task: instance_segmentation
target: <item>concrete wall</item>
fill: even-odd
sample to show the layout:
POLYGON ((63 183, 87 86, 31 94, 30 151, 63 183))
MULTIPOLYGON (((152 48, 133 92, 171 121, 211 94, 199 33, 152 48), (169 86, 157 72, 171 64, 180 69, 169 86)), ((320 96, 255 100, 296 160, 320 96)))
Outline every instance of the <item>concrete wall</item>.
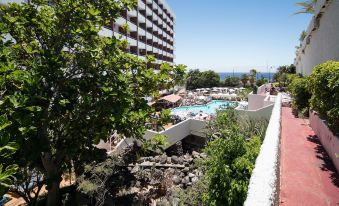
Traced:
POLYGON ((311 112, 310 115, 310 124, 315 133, 318 137, 319 138, 321 143, 330 157, 335 166, 337 171, 339 172, 339 137, 334 135, 329 129, 323 120, 319 118, 319 117, 315 112, 311 112))
MULTIPOLYGON (((173 145, 177 142, 180 141, 188 136, 192 135, 200 137, 204 137, 206 136, 204 132, 204 130, 206 126, 206 122, 198 120, 192 119, 188 119, 166 130, 161 132, 157 132, 149 130, 147 130, 144 136, 144 140, 148 140, 152 138, 156 135, 163 135, 167 137, 166 141, 167 143, 166 148, 168 148, 173 145)), ((115 147, 114 151, 118 153, 121 151, 129 145, 133 144, 134 139, 130 138, 127 138, 123 140, 115 147)))
POLYGON ((279 174, 279 161, 280 145, 281 123, 281 112, 282 98, 280 93, 275 102, 271 117, 269 123, 266 133, 264 141, 261 147, 260 153, 256 161, 255 167, 250 180, 248 193, 247 198, 244 204, 246 206, 269 206, 276 205, 278 200, 279 174))
POLYGON ((246 115, 250 117, 250 118, 257 119, 264 119, 269 120, 271 116, 273 107, 274 107, 274 104, 272 104, 261 108, 257 110, 237 110, 238 113, 242 115, 246 115))
POLYGON ((328 60, 332 60, 339 61, 339 0, 332 0, 327 2, 324 0, 318 0, 316 8, 316 12, 314 17, 311 22, 307 30, 307 37, 303 42, 301 48, 298 52, 295 63, 297 68, 297 72, 307 76, 311 73, 314 67, 319 64, 323 63, 328 60))
POLYGON ((249 95, 248 96, 248 110, 256 110, 263 107, 264 105, 264 101, 266 97, 266 96, 263 95, 251 94, 249 95))

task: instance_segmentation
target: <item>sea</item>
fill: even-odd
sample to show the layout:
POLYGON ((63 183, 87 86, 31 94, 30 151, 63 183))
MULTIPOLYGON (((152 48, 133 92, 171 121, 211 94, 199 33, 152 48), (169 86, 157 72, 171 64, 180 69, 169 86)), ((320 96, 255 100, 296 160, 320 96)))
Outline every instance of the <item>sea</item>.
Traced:
MULTIPOLYGON (((248 74, 250 73, 242 72, 221 72, 223 73, 219 73, 221 81, 222 80, 223 80, 227 77, 232 76, 239 77, 239 78, 244 74, 250 75, 248 74)), ((256 79, 260 79, 265 78, 270 80, 271 81, 272 81, 274 73, 262 72, 258 72, 257 75, 256 79)))

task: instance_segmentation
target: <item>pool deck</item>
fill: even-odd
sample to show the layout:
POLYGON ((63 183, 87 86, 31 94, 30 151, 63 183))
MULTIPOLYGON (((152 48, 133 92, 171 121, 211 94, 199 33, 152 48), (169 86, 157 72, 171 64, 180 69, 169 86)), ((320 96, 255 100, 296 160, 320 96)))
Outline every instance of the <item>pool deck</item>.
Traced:
POLYGON ((281 149, 280 182, 280 197, 279 206, 301 206, 305 205, 310 206, 339 206, 339 177, 330 159, 319 140, 310 127, 307 119, 301 119, 295 118, 292 114, 291 108, 283 107, 282 110, 282 126, 281 149))

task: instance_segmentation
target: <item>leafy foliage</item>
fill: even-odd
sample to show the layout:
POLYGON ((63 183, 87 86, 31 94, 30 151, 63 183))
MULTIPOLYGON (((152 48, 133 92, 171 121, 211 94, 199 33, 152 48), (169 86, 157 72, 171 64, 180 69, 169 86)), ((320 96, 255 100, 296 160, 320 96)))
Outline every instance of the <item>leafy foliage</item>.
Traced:
POLYGON ((308 116, 309 106, 309 101, 311 97, 311 93, 309 91, 307 78, 294 78, 288 88, 291 93, 293 97, 292 106, 294 113, 298 114, 298 113, 302 115, 303 116, 308 116))
POLYGON ((200 183, 195 184, 192 188, 185 190, 185 194, 191 197, 181 198, 181 201, 187 203, 189 200, 196 203, 186 205, 242 205, 246 198, 247 191, 250 177, 255 164, 256 157, 259 153, 262 140, 263 140, 267 125, 267 121, 263 120, 252 120, 245 116, 240 116, 233 110, 226 110, 217 113, 217 118, 209 124, 207 133, 209 142, 204 151, 207 154, 208 158, 199 163, 203 170, 204 176, 200 183))
POLYGON ((262 78, 257 80, 256 83, 257 86, 259 87, 269 82, 268 79, 262 77, 262 78))
MULTIPOLYGON (((9 120, 7 115, 0 112, 0 197, 5 193, 12 182, 12 177, 16 172, 18 168, 16 164, 12 160, 14 153, 18 150, 19 146, 15 141, 15 138, 14 138, 6 132, 6 129, 11 126, 13 122, 9 120)), ((6 48, 2 41, 0 44, 0 75, 7 69, 5 68, 13 67, 14 65, 10 57, 11 55, 10 51, 6 48)), ((2 97, 2 92, 0 92, 0 108, 4 101, 2 97)), ((0 89, 2 84, 1 80, 2 80, 0 77, 0 89)))
POLYGON ((58 193, 61 174, 73 164, 76 170, 82 171, 82 163, 89 160, 96 149, 93 145, 98 143, 100 139, 105 139, 116 130, 120 135, 140 139, 145 131, 145 123, 152 111, 143 97, 148 96, 157 97, 159 89, 171 88, 181 77, 185 72, 185 67, 181 65, 172 67, 168 64, 162 65, 157 73, 150 65, 154 65, 154 58, 148 58, 146 62, 123 52, 119 49, 120 41, 113 37, 98 36, 98 32, 111 21, 118 17, 122 10, 129 8, 134 8, 136 2, 131 0, 116 0, 80 1, 64 0, 56 1, 32 0, 30 4, 10 4, 0 9, 0 34, 2 49, 1 58, 9 53, 12 61, 5 65, 1 60, 0 81, 0 115, 2 120, 8 122, 1 124, 1 132, 11 140, 15 139, 20 146, 15 159, 22 167, 31 166, 45 174, 48 191, 48 205, 58 205, 58 193), (10 40, 3 37, 7 34, 11 35, 10 40))
POLYGON ((307 86, 312 95, 310 102, 313 109, 320 113, 320 115, 328 121, 329 126, 335 133, 339 132, 339 126, 338 128, 339 122, 339 62, 329 61, 315 67, 312 72, 308 78, 310 83, 307 86))
POLYGON ((243 85, 243 87, 247 87, 246 86, 249 80, 249 76, 246 74, 242 74, 240 78, 241 81, 243 85))
POLYGON ((256 69, 252 69, 250 70, 249 79, 250 83, 253 88, 255 81, 256 83, 257 70, 256 69))
POLYGON ((207 88, 216 87, 220 85, 220 75, 211 70, 201 72, 197 69, 198 70, 190 70, 187 75, 187 89, 191 90, 199 88, 207 88))
POLYGON ((224 81, 223 86, 228 87, 235 87, 239 86, 240 82, 240 79, 237 77, 227 76, 229 77, 226 77, 224 81))
POLYGON ((278 67, 277 72, 274 74, 273 79, 275 82, 279 82, 279 86, 282 86, 282 82, 284 86, 288 85, 288 77, 290 74, 294 74, 296 73, 296 69, 295 65, 292 64, 288 66, 282 66, 278 67))
POLYGON ((116 156, 111 156, 103 162, 99 163, 93 163, 89 164, 84 167, 84 172, 78 179, 79 184, 76 189, 82 192, 91 197, 94 203, 93 205, 103 205, 108 195, 110 195, 110 179, 115 175, 121 172, 121 168, 124 164, 122 160, 116 156))

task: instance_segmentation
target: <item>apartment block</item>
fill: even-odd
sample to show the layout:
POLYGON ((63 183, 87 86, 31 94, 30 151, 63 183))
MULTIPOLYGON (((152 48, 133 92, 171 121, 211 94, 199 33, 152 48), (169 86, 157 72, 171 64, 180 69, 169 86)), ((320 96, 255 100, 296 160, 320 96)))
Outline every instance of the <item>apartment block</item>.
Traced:
POLYGON ((108 26, 105 27, 101 34, 109 36, 113 35, 119 38, 126 39, 128 42, 128 47, 125 51, 144 59, 146 55, 153 55, 156 59, 157 66, 165 62, 172 64, 174 63, 174 49, 175 51, 174 42, 174 33, 175 17, 165 0, 138 0, 138 4, 135 10, 122 12, 121 17, 117 19, 108 26), (125 25, 128 25, 128 29, 126 32, 125 25))

